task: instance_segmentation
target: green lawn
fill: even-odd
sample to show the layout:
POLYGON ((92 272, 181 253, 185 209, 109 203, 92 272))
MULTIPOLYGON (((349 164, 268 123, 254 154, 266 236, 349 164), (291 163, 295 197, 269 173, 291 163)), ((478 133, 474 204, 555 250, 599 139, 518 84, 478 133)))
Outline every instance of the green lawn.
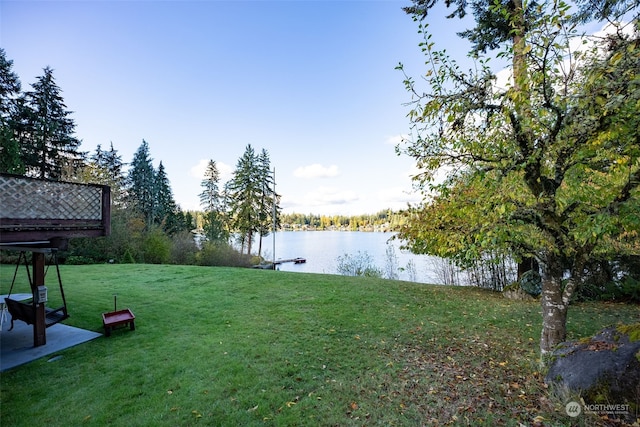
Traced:
MULTIPOLYGON (((113 295, 118 294, 118 308, 130 307, 136 316, 136 330, 117 329, 110 338, 102 337, 62 352, 63 358, 49 364, 45 358, 1 374, 1 426, 41 426, 120 425, 124 426, 253 425, 482 425, 532 425, 537 418, 548 425, 592 425, 594 418, 569 419, 564 412, 564 400, 545 389, 538 368, 538 343, 541 319, 538 302, 510 302, 500 295, 472 288, 454 288, 366 278, 210 267, 150 265, 61 266, 71 317, 65 323, 102 333, 101 313, 113 310, 113 295)), ((610 323, 638 321, 638 307, 612 304, 581 304, 571 308, 568 323, 570 340, 585 336, 610 323)), ((0 292, 7 292, 13 273, 12 266, 1 266, 0 292)), ((52 270, 47 282, 51 300, 58 294, 52 270)), ((27 290, 25 283, 18 283, 14 292, 27 290)))

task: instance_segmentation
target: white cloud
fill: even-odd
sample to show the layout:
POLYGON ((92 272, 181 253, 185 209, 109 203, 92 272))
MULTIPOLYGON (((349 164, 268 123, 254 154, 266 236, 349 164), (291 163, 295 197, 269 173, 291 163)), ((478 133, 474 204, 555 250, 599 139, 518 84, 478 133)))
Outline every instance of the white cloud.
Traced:
POLYGON ((414 204, 421 202, 421 196, 407 187, 398 186, 379 189, 373 193, 361 193, 334 187, 321 186, 300 196, 283 195, 281 206, 285 213, 309 213, 329 215, 357 215, 377 212, 386 209, 400 210, 405 209, 409 203, 414 204))
POLYGON ((318 178, 323 178, 334 177, 339 175, 339 171, 337 165, 332 165, 328 167, 323 166, 320 164, 314 164, 306 166, 299 167, 292 173, 295 177, 307 179, 318 178))
POLYGON ((209 161, 208 159, 200 159, 198 163, 194 166, 190 168, 190 176, 200 179, 204 177, 204 174, 209 161))
POLYGON ((378 190, 377 194, 378 204, 382 209, 386 208, 390 208, 394 210, 397 210, 406 208, 408 203, 414 204, 421 201, 421 196, 417 193, 409 188, 402 187, 396 186, 398 187, 391 187, 378 190))
MULTIPOLYGON (((210 159, 200 159, 198 163, 192 167, 191 167, 189 172, 190 176, 202 180, 204 177, 204 175, 210 159)), ((216 165, 220 174, 220 183, 223 183, 227 181, 231 178, 233 173, 233 169, 231 166, 221 162, 216 161, 216 165)))
POLYGON ((322 186, 307 192, 304 195, 292 197, 284 193, 281 205, 286 212, 329 214, 351 211, 351 206, 356 205, 361 200, 361 196, 353 191, 332 187, 322 186))
POLYGON ((305 193, 304 199, 307 204, 319 206, 352 203, 358 201, 359 197, 355 192, 332 187, 318 187, 317 189, 306 194, 305 193))

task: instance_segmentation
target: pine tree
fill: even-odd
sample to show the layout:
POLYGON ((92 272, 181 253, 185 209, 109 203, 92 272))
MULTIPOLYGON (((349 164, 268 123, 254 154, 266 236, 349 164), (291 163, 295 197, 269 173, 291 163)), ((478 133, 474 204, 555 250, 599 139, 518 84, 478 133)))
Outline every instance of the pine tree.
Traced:
POLYGON ((123 167, 123 163, 121 157, 111 143, 109 151, 104 151, 99 143, 97 146, 95 153, 90 156, 87 166, 88 170, 85 180, 88 182, 101 184, 110 186, 111 192, 111 199, 114 206, 119 206, 122 202, 124 182, 123 167))
POLYGON ((274 197, 277 205, 278 196, 274 192, 274 182, 270 167, 269 153, 264 149, 257 156, 252 146, 248 144, 243 155, 238 161, 233 177, 227 184, 225 188, 228 199, 228 203, 231 226, 232 230, 238 233, 243 251, 246 243, 247 254, 251 253, 252 245, 256 232, 260 237, 268 234, 273 215, 274 197))
POLYGON ((113 203, 117 205, 121 203, 123 197, 124 183, 124 176, 123 171, 124 163, 122 162, 122 158, 114 148, 111 141, 109 151, 103 152, 103 166, 106 170, 108 174, 108 184, 111 188, 111 195, 113 203))
POLYGON ((12 71, 13 61, 7 59, 5 53, 4 49, 0 48, 0 172, 4 172, 16 174, 22 174, 26 171, 20 155, 20 148, 15 129, 18 106, 17 102, 21 89, 19 77, 12 71))
POLYGON ((259 214, 259 209, 262 192, 262 187, 256 154, 251 145, 247 145, 244 153, 237 163, 233 178, 226 184, 226 190, 229 200, 229 206, 231 225, 232 229, 238 233, 241 246, 241 253, 244 249, 246 243, 247 254, 251 253, 252 244, 255 233, 260 229, 259 214))
POLYGON ((205 212, 216 211, 220 210, 222 206, 221 196, 219 187, 220 175, 216 162, 213 160, 209 160, 204 174, 204 178, 201 182, 201 186, 203 189, 199 196, 201 206, 205 212))
POLYGON ((46 67, 42 76, 38 77, 36 82, 32 85, 33 91, 25 93, 20 113, 21 127, 21 150, 28 174, 43 178, 60 179, 64 176, 73 176, 77 170, 84 165, 84 154, 78 151, 81 141, 74 137, 75 123, 69 116, 71 112, 67 110, 59 88, 54 79, 52 68, 46 67))
POLYGON ((274 226, 274 210, 276 210, 275 214, 276 218, 279 210, 278 201, 278 197, 275 191, 275 177, 271 170, 270 159, 269 153, 264 148, 257 159, 257 166, 258 180, 262 183, 261 187, 260 200, 258 210, 259 226, 258 224, 259 242, 258 256, 262 256, 262 238, 268 236, 272 227, 274 226))
POLYGON ((147 142, 143 139, 142 143, 134 155, 127 178, 127 206, 137 212, 144 218, 146 226, 148 229, 153 225, 155 217, 156 201, 156 176, 150 156, 149 147, 147 142))
POLYGON ((193 214, 189 211, 184 212, 184 222, 185 228, 187 231, 191 231, 195 226, 193 214))
POLYGON ((155 204, 156 208, 154 211, 155 216, 154 223, 162 225, 164 231, 171 235, 184 229, 184 219, 181 212, 174 199, 169 180, 161 160, 155 176, 155 204))
POLYGON ((207 238, 211 241, 227 242, 229 235, 227 229, 225 217, 225 207, 224 198, 220 191, 219 185, 220 175, 215 160, 210 160, 207 166, 204 177, 201 183, 203 190, 200 194, 200 203, 205 213, 204 231, 207 238))

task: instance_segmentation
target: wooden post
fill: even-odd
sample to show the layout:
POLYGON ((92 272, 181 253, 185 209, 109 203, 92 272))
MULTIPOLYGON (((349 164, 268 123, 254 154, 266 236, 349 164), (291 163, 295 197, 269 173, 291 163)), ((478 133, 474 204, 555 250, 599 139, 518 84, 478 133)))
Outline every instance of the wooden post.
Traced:
POLYGON ((34 251, 32 254, 32 270, 33 276, 32 289, 33 303, 35 310, 35 320, 33 327, 34 347, 41 346, 46 344, 45 303, 36 303, 38 296, 38 286, 45 286, 45 254, 42 252, 34 251))

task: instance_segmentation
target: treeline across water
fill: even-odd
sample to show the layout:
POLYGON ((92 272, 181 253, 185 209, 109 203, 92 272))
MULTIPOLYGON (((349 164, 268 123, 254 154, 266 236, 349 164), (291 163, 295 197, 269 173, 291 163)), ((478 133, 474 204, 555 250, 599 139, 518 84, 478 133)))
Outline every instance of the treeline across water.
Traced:
POLYGON ((339 215, 332 215, 302 214, 298 213, 286 214, 281 214, 280 219, 280 225, 282 230, 330 230, 353 231, 397 231, 406 221, 402 213, 389 210, 382 210, 376 213, 351 216, 339 215))

